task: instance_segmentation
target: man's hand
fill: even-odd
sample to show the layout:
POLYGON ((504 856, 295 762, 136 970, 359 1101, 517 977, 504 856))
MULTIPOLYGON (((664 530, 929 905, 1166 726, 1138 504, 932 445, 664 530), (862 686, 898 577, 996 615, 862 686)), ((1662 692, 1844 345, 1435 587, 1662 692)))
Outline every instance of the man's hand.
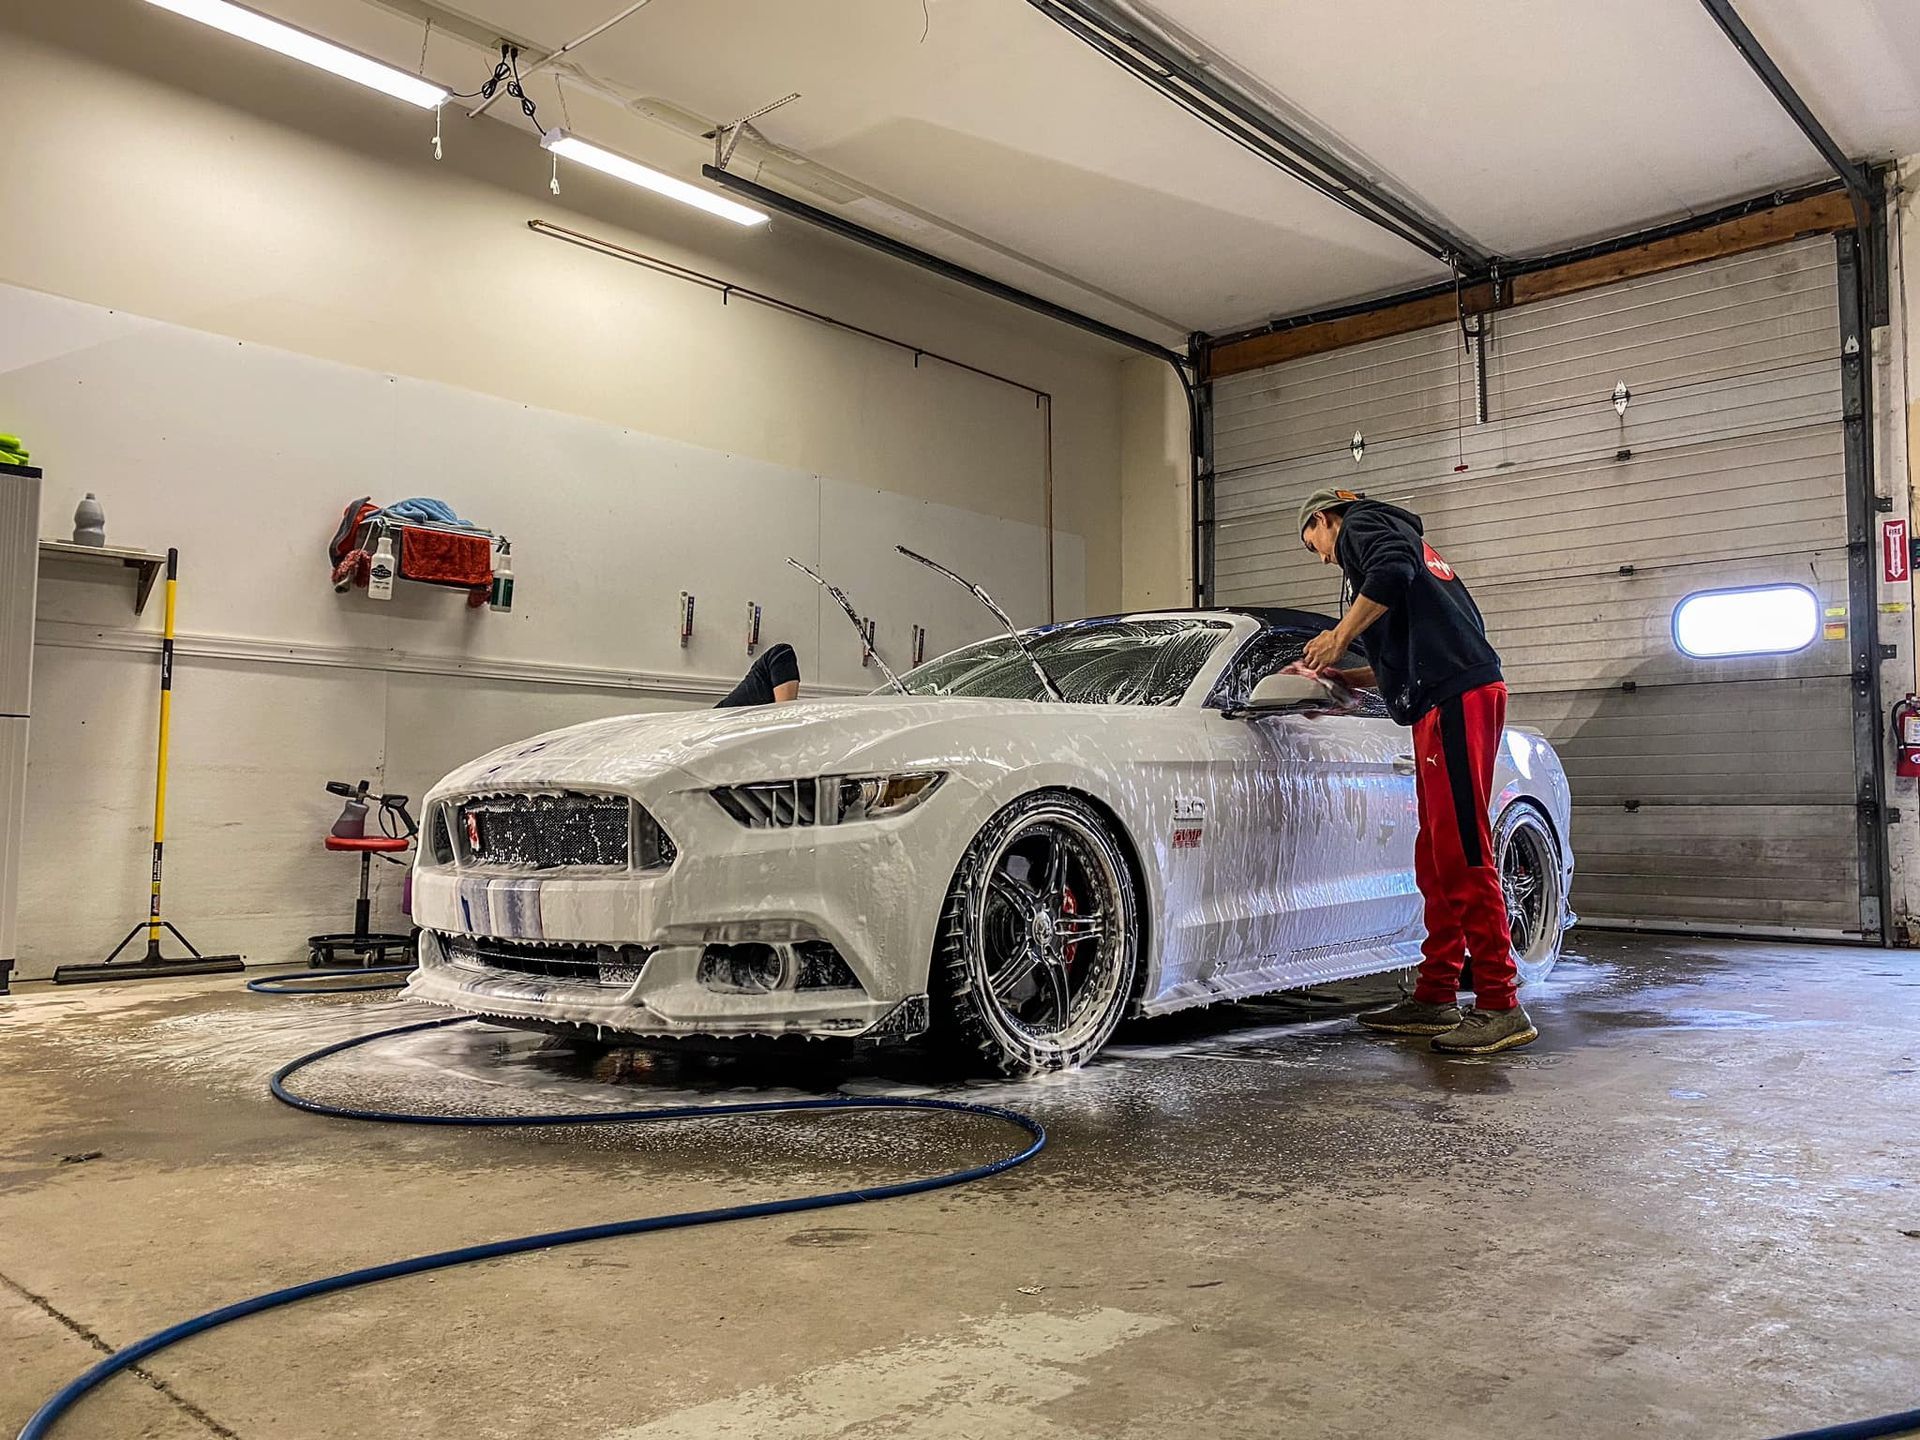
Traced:
POLYGON ((1301 661, 1308 669, 1317 672, 1331 668, 1349 646, 1337 630, 1324 632, 1307 642, 1301 661))

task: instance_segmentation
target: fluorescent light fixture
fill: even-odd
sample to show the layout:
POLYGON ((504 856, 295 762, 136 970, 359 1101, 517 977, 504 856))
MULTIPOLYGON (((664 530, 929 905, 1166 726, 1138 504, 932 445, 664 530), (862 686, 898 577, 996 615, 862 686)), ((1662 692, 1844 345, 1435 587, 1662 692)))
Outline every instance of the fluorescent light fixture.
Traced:
POLYGON ((149 0, 153 4, 351 80, 421 108, 432 109, 449 99, 448 90, 228 0, 149 0))
POLYGON ((1819 600, 1809 588, 1795 584, 1697 592, 1686 597, 1677 606, 1672 620, 1676 647, 1689 657, 1704 658, 1793 653, 1810 645, 1820 632, 1819 600))
POLYGON ((744 226, 764 224, 771 218, 764 213, 574 137, 559 126, 544 132, 541 145, 556 155, 587 166, 619 179, 744 226))

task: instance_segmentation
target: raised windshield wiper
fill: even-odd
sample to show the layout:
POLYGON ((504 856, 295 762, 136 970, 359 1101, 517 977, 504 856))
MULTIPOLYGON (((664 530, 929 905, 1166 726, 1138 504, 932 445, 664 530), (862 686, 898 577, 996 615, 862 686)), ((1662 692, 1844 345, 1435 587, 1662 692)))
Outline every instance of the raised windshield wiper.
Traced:
POLYGON ((903 696, 911 694, 869 641, 866 628, 845 593, 811 568, 792 557, 788 557, 787 563, 807 575, 823 588, 839 605, 859 635, 865 656, 869 656, 877 663, 892 687, 903 696))
POLYGON ((1045 692, 1052 700, 1065 703, 1065 697, 1044 669, 1027 641, 1008 616, 992 599, 985 590, 947 567, 902 545, 896 545, 896 550, 903 555, 945 576, 967 590, 1005 626, 1008 634, 1025 657, 1045 692))

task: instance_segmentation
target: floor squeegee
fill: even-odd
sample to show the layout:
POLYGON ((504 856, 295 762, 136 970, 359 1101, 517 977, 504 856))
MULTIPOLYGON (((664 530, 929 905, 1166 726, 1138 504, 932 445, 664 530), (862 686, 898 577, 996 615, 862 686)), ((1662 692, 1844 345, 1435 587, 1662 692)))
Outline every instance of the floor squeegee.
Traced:
POLYGON ((104 962, 61 966, 52 974, 55 984, 98 982, 242 971, 245 963, 240 955, 202 955, 162 913, 162 864, 166 803, 178 558, 177 549, 169 548, 166 559, 163 630, 149 916, 133 927, 104 962), (163 957, 160 943, 162 929, 170 933, 190 954, 185 958, 163 957), (137 959, 118 960, 144 928, 147 933, 146 953, 137 959))

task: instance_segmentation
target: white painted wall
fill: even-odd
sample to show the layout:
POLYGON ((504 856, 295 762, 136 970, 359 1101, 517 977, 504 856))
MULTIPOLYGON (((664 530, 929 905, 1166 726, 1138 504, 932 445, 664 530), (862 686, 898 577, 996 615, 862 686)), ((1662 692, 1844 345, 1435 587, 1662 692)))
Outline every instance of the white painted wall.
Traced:
MULTIPOLYGON (((828 632, 784 574, 760 580, 775 550, 808 548, 843 576, 896 529, 923 530, 965 564, 1021 566, 1009 592, 1017 618, 1040 619, 1036 528, 1043 519, 1041 425, 1031 395, 897 351, 534 236, 524 222, 539 216, 745 283, 1020 379, 1053 394, 1060 612, 1114 608, 1120 600, 1119 363, 1112 348, 782 222, 749 234, 590 176, 569 175, 563 205, 546 194, 546 157, 529 138, 487 121, 453 131, 445 163, 431 161, 422 116, 321 75, 230 48, 135 0, 82 7, 10 7, 0 18, 12 103, 36 122, 0 128, 10 216, 0 282, 18 287, 11 383, 0 390, 0 430, 21 430, 48 472, 42 534, 60 536, 82 490, 101 494, 115 543, 181 548, 186 558, 168 852, 168 910, 201 946, 290 960, 305 933, 348 923, 353 864, 317 844, 335 807, 320 782, 362 776, 415 793, 457 760, 516 736, 597 715, 679 703, 743 664, 736 601, 792 606, 803 648, 828 632), (320 548, 342 503, 365 494, 437 494, 515 539, 522 600, 512 618, 471 614, 451 592, 410 592, 379 617, 324 585, 320 548), (701 594, 702 646, 681 657, 659 605, 685 587, 701 594), (667 455, 712 478, 704 502, 647 503, 667 455), (22 358, 20 316, 60 309, 56 296, 80 302, 22 358), (753 537, 744 557, 720 539, 738 526, 753 537)), ((150 805, 155 607, 134 623, 124 582, 48 571, 36 672, 21 973, 102 954, 142 908, 150 805)), ((862 603, 952 603, 879 566, 846 579, 862 603)), ((826 640, 827 679, 856 684, 858 664, 826 640)))

